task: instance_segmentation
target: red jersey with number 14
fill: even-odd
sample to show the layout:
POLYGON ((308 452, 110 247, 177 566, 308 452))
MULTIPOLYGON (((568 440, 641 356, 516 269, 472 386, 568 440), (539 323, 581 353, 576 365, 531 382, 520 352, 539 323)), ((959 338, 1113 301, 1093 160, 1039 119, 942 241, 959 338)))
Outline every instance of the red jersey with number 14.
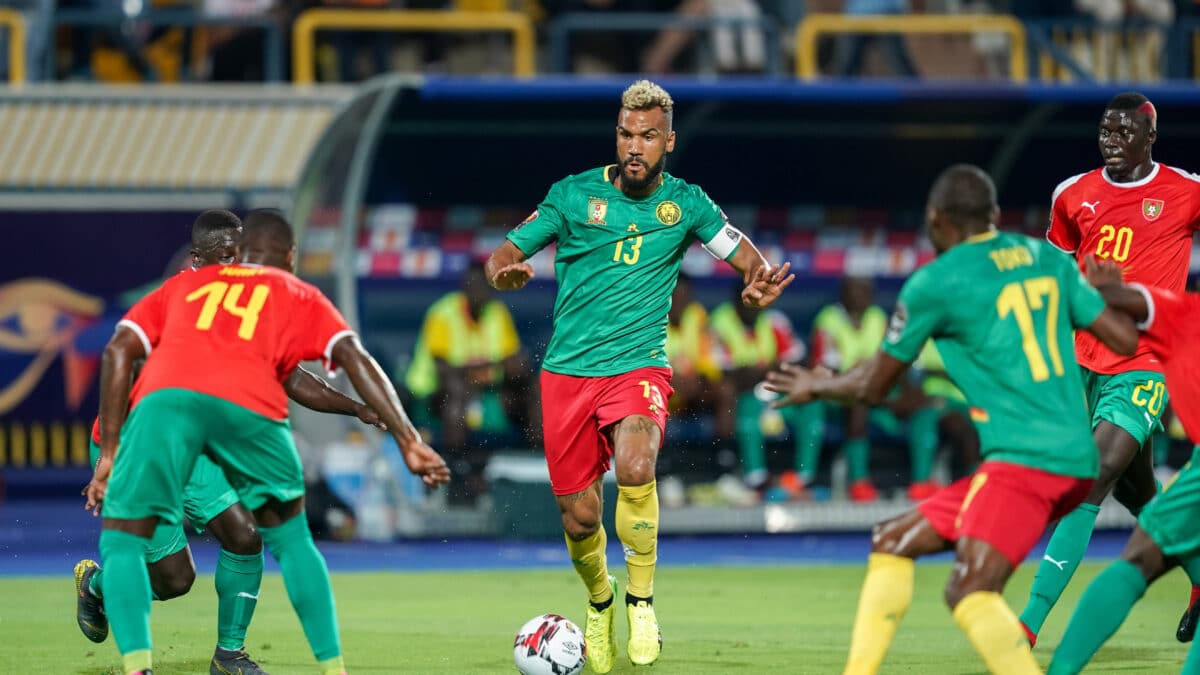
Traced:
POLYGON ((1177 293, 1157 288, 1134 285, 1146 297, 1148 312, 1147 320, 1139 326, 1143 331, 1144 340, 1164 364, 1165 381, 1173 409, 1193 443, 1200 444, 1200 352, 1195 348, 1200 342, 1200 293, 1177 293))
POLYGON ((118 325, 132 329, 140 338, 149 357, 133 388, 132 406, 149 393, 164 388, 182 388, 218 397, 273 419, 284 419, 287 415, 287 396, 281 384, 301 361, 324 358, 328 367, 334 343, 352 332, 339 312, 315 287, 280 269, 248 265, 211 266, 177 275, 132 307, 118 325))
MULTIPOLYGON (((1069 178, 1057 187, 1052 198, 1051 222, 1046 236, 1050 243, 1072 254, 1080 261, 1091 254, 1102 260, 1113 260, 1122 266, 1125 280, 1178 292, 1185 289, 1192 247, 1192 234, 1200 225, 1200 177, 1157 162, 1143 180, 1127 183, 1114 183, 1103 168, 1069 178)), ((1128 357, 1115 354, 1090 333, 1080 330, 1076 335, 1076 351, 1079 364, 1095 372, 1109 374, 1134 370, 1163 371, 1162 366, 1145 345, 1140 343, 1136 354, 1128 357)))

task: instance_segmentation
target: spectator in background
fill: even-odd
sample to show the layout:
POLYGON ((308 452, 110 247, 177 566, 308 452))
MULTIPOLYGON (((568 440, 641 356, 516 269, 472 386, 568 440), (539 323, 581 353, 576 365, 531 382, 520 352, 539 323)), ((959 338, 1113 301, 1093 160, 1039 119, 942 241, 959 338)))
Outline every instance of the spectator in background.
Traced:
MULTIPOLYGON (((916 77, 918 73, 910 58, 902 35, 896 34, 873 35, 863 34, 849 34, 838 38, 835 44, 833 70, 834 75, 841 77, 861 75, 865 51, 872 43, 882 47, 895 75, 903 77, 916 77)), ((908 12, 908 0, 845 0, 844 13, 852 16, 873 15, 902 15, 908 12)))
MULTIPOLYGON (((264 31, 257 28, 242 28, 230 26, 214 26, 205 28, 202 33, 209 59, 207 79, 214 81, 265 81, 266 65, 263 61, 265 36, 264 31)), ((242 17, 270 17, 276 20, 281 27, 285 26, 287 19, 284 9, 276 0, 203 0, 202 9, 206 16, 235 18, 242 17)))
POLYGON ((970 421, 969 408, 964 395, 950 379, 934 343, 931 339, 913 364, 920 390, 920 403, 907 419, 911 462, 910 483, 907 496, 914 501, 922 501, 942 487, 932 476, 933 464, 944 433, 969 469, 973 470, 980 457, 978 436, 970 421))
MULTIPOLYGON (((577 74, 645 73, 658 74, 692 70, 686 63, 691 55, 690 49, 695 36, 694 30, 665 29, 660 31, 633 32, 629 31, 599 32, 593 31, 581 32, 572 37, 571 71, 577 74), (647 40, 648 33, 654 36, 647 40)), ((541 0, 542 5, 551 17, 564 13, 577 12, 612 14, 645 13, 674 13, 682 17, 704 16, 708 13, 710 0, 541 0)))
POLYGON ((770 475, 767 466, 764 442, 766 434, 774 435, 783 431, 785 419, 766 403, 774 397, 760 387, 767 373, 781 363, 795 363, 803 358, 805 349, 785 315, 777 310, 761 311, 741 303, 741 289, 739 285, 734 290, 734 299, 715 308, 711 316, 711 325, 718 342, 718 352, 723 372, 721 385, 724 404, 718 409, 732 409, 734 413, 734 431, 746 486, 761 492, 769 486, 770 475))
MULTIPOLYGON (((52 20, 56 5, 56 0, 4 0, 0 6, 16 10, 22 13, 25 27, 25 73, 27 81, 36 82, 53 78, 55 73, 46 71, 48 51, 51 49, 53 33, 52 20)), ((7 29, 0 29, 0 84, 11 79, 9 56, 9 42, 11 38, 7 29)))
POLYGON ((683 416, 706 412, 713 413, 718 425, 716 436, 729 439, 732 435, 732 414, 723 415, 716 405, 720 369, 714 357, 707 309, 692 298, 691 278, 684 274, 680 274, 672 295, 671 307, 668 316, 666 348, 673 374, 671 383, 674 390, 668 405, 672 416, 683 416))
POLYGON ((1161 63, 1164 58, 1165 35, 1175 18, 1174 0, 1075 0, 1075 8, 1080 13, 1094 18, 1099 25, 1093 34, 1092 41, 1076 41, 1072 53, 1085 70, 1090 70, 1094 78, 1100 81, 1123 80, 1154 81, 1162 78, 1161 63), (1141 23, 1150 25, 1140 30, 1122 26, 1122 23, 1141 23))
POLYGON ((464 273, 462 289, 444 296, 428 308, 418 339, 414 355, 405 377, 407 388, 428 413, 440 420, 443 447, 455 473, 465 477, 466 497, 473 497, 483 493, 482 470, 487 458, 476 444, 468 445, 471 431, 502 432, 514 425, 536 446, 540 446, 540 419, 537 406, 536 380, 530 377, 531 368, 523 351, 509 311, 503 303, 495 299, 481 262, 473 262, 464 273))
MULTIPOLYGON (((838 373, 847 372, 864 359, 873 355, 881 343, 887 327, 888 317, 885 311, 873 303, 874 283, 868 278, 851 276, 842 281, 839 303, 823 307, 814 320, 811 360, 814 367, 822 366, 838 373)), ((876 500, 878 495, 869 475, 870 444, 868 437, 869 409, 862 404, 843 408, 827 402, 816 401, 796 408, 801 432, 797 479, 785 476, 784 487, 795 492, 802 491, 815 480, 825 433, 826 418, 836 410, 843 410, 845 427, 843 450, 848 466, 848 496, 852 501, 867 502, 876 500)))

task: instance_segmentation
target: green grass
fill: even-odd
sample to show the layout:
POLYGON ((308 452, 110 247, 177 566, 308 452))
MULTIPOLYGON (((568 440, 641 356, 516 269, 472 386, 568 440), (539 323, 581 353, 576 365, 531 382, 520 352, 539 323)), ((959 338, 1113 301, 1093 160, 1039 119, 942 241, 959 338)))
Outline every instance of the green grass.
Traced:
MULTIPOLYGON (((863 570, 861 566, 705 568, 666 567, 659 572, 656 598, 666 646, 654 674, 839 673, 843 664, 863 570)), ((338 574, 334 577, 345 654, 351 673, 512 673, 511 646, 514 632, 527 618, 549 611, 582 620, 581 588, 572 571, 565 569, 511 572, 338 574)), ((99 646, 86 641, 75 627, 72 579, 0 578, 0 673, 118 673, 119 660, 112 639, 99 646)), ((941 602, 941 589, 950 567, 945 564, 918 565, 915 599, 885 662, 884 673, 984 673, 984 669, 941 602)), ((1151 588, 1121 630, 1099 654, 1088 672, 1155 673, 1178 672, 1187 650, 1173 640, 1174 627, 1187 596, 1187 581, 1177 571, 1151 588)), ((205 673, 215 638, 215 600, 211 577, 201 577, 189 596, 154 606, 156 674, 205 673)), ((247 647, 273 675, 315 672, 315 666, 278 576, 267 576, 247 647)), ((1046 664, 1083 587, 1101 568, 1096 563, 1083 566, 1043 633, 1036 654, 1046 664)), ((1013 607, 1021 607, 1035 567, 1027 564, 1014 579, 1006 596, 1013 607)), ((618 643, 624 645, 625 619, 618 619, 618 643)), ((620 661, 614 673, 633 672, 627 661, 620 661)))

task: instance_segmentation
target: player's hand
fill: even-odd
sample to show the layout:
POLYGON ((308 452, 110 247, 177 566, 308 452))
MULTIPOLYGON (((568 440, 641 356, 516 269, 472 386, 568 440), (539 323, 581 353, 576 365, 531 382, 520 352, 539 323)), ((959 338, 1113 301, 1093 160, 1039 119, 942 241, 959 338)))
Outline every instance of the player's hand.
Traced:
POLYGON ((1110 260, 1099 260, 1093 255, 1088 255, 1084 260, 1086 278, 1093 287, 1098 287, 1108 285, 1120 285, 1123 281, 1123 271, 1119 264, 1110 260))
POLYGON ((356 405, 355 413, 356 417, 363 423, 377 428, 386 432, 387 427, 378 414, 373 408, 365 404, 360 403, 356 405))
POLYGON ((401 453, 409 469, 413 474, 421 477, 424 484, 430 487, 436 487, 449 482, 451 474, 449 469, 443 458, 434 450, 420 439, 401 446, 401 453))
POLYGON ((84 509, 92 511, 93 516, 99 516, 102 502, 106 494, 108 480, 111 474, 112 466, 112 460, 101 455, 96 465, 93 477, 87 486, 81 491, 87 500, 84 509))
POLYGON ((784 395, 771 403, 771 407, 778 408, 811 402, 814 398, 812 394, 813 383, 818 379, 831 376, 831 370, 819 368, 812 370, 786 363, 781 363, 778 370, 772 371, 767 374, 765 388, 769 391, 784 395))
POLYGON ((525 286, 535 275, 534 268, 528 263, 522 262, 507 265, 498 270, 492 280, 493 287, 499 290, 516 290, 525 286))
POLYGON ((790 261, 781 265, 774 265, 769 268, 762 266, 756 269, 750 281, 743 290, 741 296, 742 302, 747 306, 761 308, 767 307, 775 301, 786 287, 791 284, 796 275, 790 273, 790 261))

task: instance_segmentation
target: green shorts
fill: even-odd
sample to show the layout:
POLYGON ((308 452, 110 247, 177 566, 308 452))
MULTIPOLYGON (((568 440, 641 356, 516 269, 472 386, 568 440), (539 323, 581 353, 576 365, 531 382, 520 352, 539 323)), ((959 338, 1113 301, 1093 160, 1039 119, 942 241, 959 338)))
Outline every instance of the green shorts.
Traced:
POLYGON ((1140 446, 1144 446, 1153 434, 1163 429, 1161 417, 1168 400, 1163 374, 1150 371, 1132 371, 1108 375, 1096 373, 1085 368, 1081 368, 1082 377, 1093 429, 1102 421, 1107 421, 1117 426, 1133 436, 1140 446))
MULTIPOLYGON (((184 487, 183 512, 189 523, 199 531, 205 527, 207 523, 238 502, 237 494, 226 480, 220 469, 209 459, 202 455, 197 461, 190 477, 184 487)), ((146 562, 152 564, 183 549, 187 544, 186 536, 182 525, 160 523, 156 528, 145 554, 146 562)), ((93 440, 88 444, 92 467, 96 464, 101 452, 99 445, 93 440)))
POLYGON ((1160 547, 1165 555, 1183 558, 1193 557, 1200 553, 1200 528, 1195 525, 1200 509, 1200 446, 1196 446, 1190 460, 1164 487, 1163 491, 1144 507, 1139 516, 1138 523, 1160 547))
POLYGON ((252 512, 272 498, 285 503, 304 496, 303 471, 287 420, 273 420, 222 399, 183 389, 162 389, 149 394, 132 410, 125 424, 103 508, 105 517, 131 519, 158 516, 165 524, 182 524, 186 489, 194 478, 192 470, 203 456, 209 458, 237 494, 237 500, 252 512))

